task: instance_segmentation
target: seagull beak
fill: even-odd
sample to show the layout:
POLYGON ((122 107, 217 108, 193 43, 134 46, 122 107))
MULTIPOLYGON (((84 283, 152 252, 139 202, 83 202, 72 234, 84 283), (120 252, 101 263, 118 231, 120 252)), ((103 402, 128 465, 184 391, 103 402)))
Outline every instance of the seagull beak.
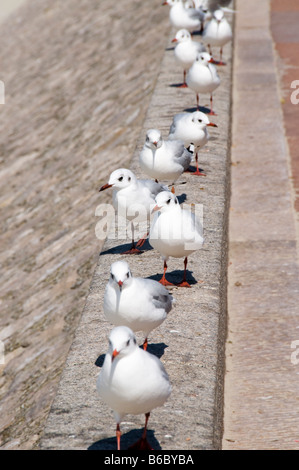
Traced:
POLYGON ((214 62, 212 56, 211 59, 207 62, 212 63, 214 62))
POLYGON ((171 42, 177 42, 177 39, 175 37, 174 40, 173 38, 171 42))
POLYGON ((211 122, 207 124, 207 126, 218 127, 215 123, 211 123, 211 122))
POLYGON ((112 355, 112 363, 115 358, 119 353, 119 351, 118 351, 115 349, 114 348, 112 355))
POLYGON ((102 186, 99 190, 99 192, 100 192, 107 189, 112 187, 114 185, 110 184, 106 184, 102 186))
POLYGON ((120 279, 118 282, 118 284, 121 292, 123 284, 123 283, 120 279))
POLYGON ((160 210, 162 208, 157 205, 152 209, 152 213, 153 213, 160 210))
POLYGON ((165 1, 162 3, 162 6, 165 5, 169 4, 167 3, 169 2, 165 1))

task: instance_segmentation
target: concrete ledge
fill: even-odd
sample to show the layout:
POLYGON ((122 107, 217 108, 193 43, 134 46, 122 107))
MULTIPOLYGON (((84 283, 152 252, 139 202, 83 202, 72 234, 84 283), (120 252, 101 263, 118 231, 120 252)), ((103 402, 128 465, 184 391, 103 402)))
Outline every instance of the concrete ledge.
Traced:
MULTIPOLYGON (((193 285, 191 289, 172 289, 177 302, 167 321, 151 333, 149 340, 149 351, 159 355, 169 374, 174 390, 165 406, 152 412, 149 424, 149 439, 155 449, 217 449, 221 448, 223 403, 224 349, 226 336, 227 238, 228 211, 230 180, 230 154, 232 45, 228 45, 223 52, 228 66, 218 68, 222 83, 214 95, 214 108, 218 115, 212 119, 220 126, 211 132, 212 139, 200 154, 200 165, 208 176, 204 178, 185 173, 176 186, 176 195, 185 195, 187 203, 202 203, 203 207, 205 244, 203 249, 189 257, 189 275, 204 282, 193 285)), ((108 239, 100 256, 90 287, 90 291, 75 338, 65 365, 57 395, 50 412, 40 444, 40 449, 116 449, 115 424, 112 413, 99 398, 96 391, 96 380, 102 360, 107 348, 107 339, 111 326, 105 319, 102 308, 104 289, 109 276, 110 264, 121 256, 119 252, 119 241, 108 239)), ((174 114, 187 110, 195 109, 196 102, 194 93, 188 89, 180 89, 170 85, 181 83, 182 74, 175 63, 171 46, 172 31, 161 66, 161 70, 131 164, 131 169, 141 177, 138 162, 138 155, 143 144, 146 130, 151 127, 160 128, 166 138, 174 114)), ((149 247, 142 255, 127 257, 134 276, 161 278, 163 264, 160 255, 149 247)), ((122 427, 122 447, 127 448, 139 436, 144 423, 143 416, 128 416, 122 427)), ((169 259, 169 276, 181 275, 184 260, 169 259)), ((209 104, 209 96, 201 96, 201 105, 209 104)), ((137 335, 141 343, 142 337, 137 335)), ((112 166, 111 171, 117 168, 112 166)))

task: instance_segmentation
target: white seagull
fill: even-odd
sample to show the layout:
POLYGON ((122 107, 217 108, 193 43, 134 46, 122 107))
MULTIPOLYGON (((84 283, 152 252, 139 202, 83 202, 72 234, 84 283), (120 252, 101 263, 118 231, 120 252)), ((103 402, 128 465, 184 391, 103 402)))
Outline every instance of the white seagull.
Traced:
MULTIPOLYGON (((169 190, 166 186, 155 182, 151 180, 138 179, 132 171, 124 168, 120 168, 111 173, 108 183, 102 186, 99 190, 100 192, 109 188, 113 188, 113 206, 117 213, 118 213, 131 222, 132 238, 132 245, 130 249, 122 254, 137 254, 142 252, 135 246, 134 233, 134 219, 139 222, 149 221, 152 209, 155 204, 155 196, 161 191, 169 190)), ((144 237, 138 242, 138 246, 142 246, 145 239, 144 237)))
POLYGON ((196 111, 192 113, 179 113, 173 117, 173 121, 170 127, 168 139, 171 140, 182 140, 185 146, 187 147, 193 144, 195 148, 196 171, 192 174, 206 176, 198 167, 198 150, 206 145, 210 137, 207 126, 217 127, 216 123, 211 123, 207 115, 199 111, 196 111))
POLYGON ((214 62, 220 65, 224 65, 222 58, 223 48, 232 38, 232 30, 230 25, 227 20, 224 16, 223 10, 219 9, 215 11, 214 10, 212 19, 207 23, 205 27, 202 35, 203 39, 207 44, 209 49, 210 54, 212 55, 212 46, 220 47, 220 62, 214 62))
POLYGON ((131 329, 125 326, 119 326, 112 329, 109 338, 109 348, 105 358, 103 366, 97 380, 97 389, 99 394, 103 400, 113 411, 116 423, 116 427, 117 449, 120 450, 120 439, 121 435, 120 424, 126 414, 145 414, 145 428, 141 439, 130 448, 141 450, 152 450, 146 438, 147 425, 150 413, 154 408, 162 406, 171 394, 171 385, 167 374, 161 361, 154 355, 138 347, 135 336, 131 329))
POLYGON ((198 54, 196 60, 190 68, 187 75, 186 81, 189 88, 193 90, 196 94, 197 106, 197 110, 199 110, 199 94, 206 93, 210 93, 210 111, 208 114, 214 115, 213 106, 213 99, 212 94, 220 84, 220 78, 217 72, 216 66, 212 64, 212 57, 208 52, 203 52, 198 54))
POLYGON ((157 129, 149 129, 146 134, 146 139, 143 147, 139 155, 139 161, 141 169, 149 176, 153 178, 157 181, 163 180, 161 181, 169 180, 172 185, 172 192, 174 192, 174 184, 181 174, 188 169, 193 157, 193 153, 184 147, 183 141, 179 140, 164 140, 162 137, 161 131, 157 129))
POLYGON ((204 44, 193 40, 190 33, 187 29, 180 29, 171 41, 177 43, 174 50, 174 55, 175 59, 179 65, 183 68, 183 84, 179 87, 187 87, 186 80, 186 72, 191 66, 195 60, 198 53, 206 50, 204 44))
POLYGON ((106 317, 113 325, 118 326, 124 325, 130 328, 135 332, 140 331, 144 332, 145 338, 142 348, 147 349, 149 333, 163 322, 172 308, 174 299, 165 287, 155 280, 138 277, 133 277, 129 265, 126 261, 117 261, 111 264, 110 273, 110 278, 106 286, 104 297, 104 313, 106 317))
POLYGON ((204 15, 201 9, 191 8, 185 5, 182 0, 167 0, 162 3, 162 5, 170 5, 169 18, 170 22, 173 27, 177 29, 186 29, 191 32, 198 29, 202 28, 202 23, 204 19, 204 15))
POLYGON ((164 261, 164 272, 162 278, 159 282, 165 285, 174 285, 166 280, 165 276, 167 268, 167 260, 171 257, 179 258, 184 257, 184 274, 182 282, 176 285, 183 287, 191 287, 186 279, 187 259, 189 255, 202 247, 204 240, 202 234, 202 227, 200 222, 191 211, 181 208, 175 195, 170 192, 162 192, 156 196, 156 205, 153 210, 156 214, 151 225, 149 237, 149 244, 161 254, 164 261))

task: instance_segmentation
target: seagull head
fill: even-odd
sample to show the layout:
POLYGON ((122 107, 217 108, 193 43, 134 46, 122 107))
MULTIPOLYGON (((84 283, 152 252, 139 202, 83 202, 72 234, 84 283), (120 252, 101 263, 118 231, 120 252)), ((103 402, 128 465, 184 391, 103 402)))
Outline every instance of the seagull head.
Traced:
POLYGON ((110 334, 109 339, 109 353, 111 356, 112 363, 116 357, 121 357, 129 354, 133 352, 138 347, 135 335, 131 329, 125 326, 118 326, 113 328, 110 334))
POLYGON ((200 128, 203 129, 207 126, 218 127, 216 124, 210 122, 210 121, 207 115, 206 114, 199 111, 194 111, 196 112, 192 113, 192 119, 191 117, 192 122, 200 128))
POLYGON ((122 261, 117 261, 111 264, 110 271, 110 281, 115 287, 121 291, 125 287, 130 283, 132 279, 132 275, 128 264, 126 261, 120 260, 122 261))
POLYGON ((218 23, 219 24, 222 20, 224 16, 224 14, 223 10, 219 9, 214 11, 213 15, 215 19, 218 23))
POLYGON ((180 43, 185 42, 191 39, 191 36, 189 31, 185 29, 180 29, 176 34, 175 38, 171 40, 173 41, 171 42, 176 42, 180 43))
POLYGON ((162 146, 163 142, 161 131, 157 129, 149 129, 146 134, 146 136, 145 145, 153 150, 156 150, 162 146))
POLYGON ((208 66, 208 63, 213 61, 212 56, 207 52, 201 52, 197 54, 196 58, 196 62, 200 63, 201 65, 208 66))
POLYGON ((179 208, 179 203, 177 198, 172 192, 168 191, 163 191, 159 193, 158 194, 155 199, 156 203, 156 206, 154 207, 152 212, 160 211, 161 213, 179 208))
POLYGON ((102 186, 99 190, 100 191, 113 187, 117 189, 122 189, 127 187, 136 182, 136 177, 133 172, 127 169, 122 168, 114 171, 110 175, 108 183, 102 186))

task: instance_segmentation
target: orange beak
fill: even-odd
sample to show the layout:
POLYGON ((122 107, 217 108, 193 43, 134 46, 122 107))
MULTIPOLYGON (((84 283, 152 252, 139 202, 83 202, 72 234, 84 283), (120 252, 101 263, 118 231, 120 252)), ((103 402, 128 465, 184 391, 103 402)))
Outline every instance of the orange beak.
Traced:
POLYGON ((112 362, 119 353, 119 350, 118 352, 115 348, 112 354, 112 362))
POLYGON ((160 208, 157 204, 152 210, 152 213, 160 210, 161 208, 161 206, 160 208))
POLYGON ((102 186, 99 190, 99 192, 100 192, 107 189, 112 187, 114 185, 110 184, 106 184, 102 186))
POLYGON ((122 281, 118 281, 118 284, 120 288, 121 291, 123 284, 123 282, 122 281))
POLYGON ((177 39, 175 37, 174 40, 173 38, 171 42, 177 42, 177 39))
POLYGON ((218 127, 215 123, 210 123, 208 124, 207 125, 207 126, 218 127))

